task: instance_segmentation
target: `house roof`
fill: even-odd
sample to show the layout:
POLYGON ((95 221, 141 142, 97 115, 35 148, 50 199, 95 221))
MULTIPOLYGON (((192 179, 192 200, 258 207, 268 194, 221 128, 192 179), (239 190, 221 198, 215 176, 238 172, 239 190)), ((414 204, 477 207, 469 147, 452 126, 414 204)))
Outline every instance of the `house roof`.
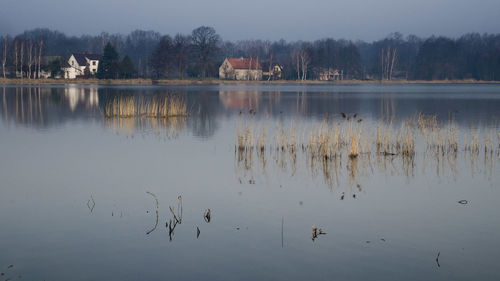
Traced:
POLYGON ((266 62, 261 62, 261 65, 264 71, 266 71, 270 69, 270 67, 271 67, 275 68, 273 67, 278 66, 282 71, 283 67, 284 66, 279 65, 277 62, 270 64, 270 62, 268 61, 264 61, 266 62))
POLYGON ((72 54, 75 58, 77 62, 80 66, 85 66, 87 63, 86 58, 90 60, 99 60, 101 59, 101 55, 93 54, 89 54, 82 53, 78 54, 72 54))
POLYGON ((228 61, 234 69, 254 69, 261 70, 262 68, 258 60, 251 58, 227 58, 228 61))

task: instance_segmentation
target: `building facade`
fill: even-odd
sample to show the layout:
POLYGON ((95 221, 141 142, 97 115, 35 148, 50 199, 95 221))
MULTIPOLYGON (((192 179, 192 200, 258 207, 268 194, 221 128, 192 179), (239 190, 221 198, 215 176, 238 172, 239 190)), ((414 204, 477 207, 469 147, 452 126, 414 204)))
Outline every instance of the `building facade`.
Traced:
POLYGON ((262 80, 262 68, 258 60, 251 58, 226 58, 221 65, 219 69, 219 79, 238 80, 262 80))
POLYGON ((74 79, 80 76, 93 76, 97 73, 99 62, 102 56, 95 54, 72 54, 68 60, 67 65, 64 69, 64 79, 74 79))

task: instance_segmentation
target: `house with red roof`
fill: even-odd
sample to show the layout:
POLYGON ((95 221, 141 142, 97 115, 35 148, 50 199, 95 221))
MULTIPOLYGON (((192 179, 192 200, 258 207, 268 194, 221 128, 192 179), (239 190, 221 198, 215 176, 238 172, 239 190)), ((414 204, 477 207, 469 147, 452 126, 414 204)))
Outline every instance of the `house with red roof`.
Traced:
POLYGON ((221 65, 219 69, 219 79, 238 80, 262 80, 262 67, 258 59, 250 58, 226 58, 221 65))

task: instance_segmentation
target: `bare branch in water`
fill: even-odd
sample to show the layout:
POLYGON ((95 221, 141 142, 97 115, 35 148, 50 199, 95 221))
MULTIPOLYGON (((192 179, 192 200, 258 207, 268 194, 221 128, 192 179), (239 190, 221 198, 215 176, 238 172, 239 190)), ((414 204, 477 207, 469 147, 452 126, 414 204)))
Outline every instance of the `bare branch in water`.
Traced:
POLYGON ((180 221, 176 215, 173 208, 170 206, 169 207, 169 208, 173 216, 176 223, 180 223, 180 221))
POLYGON ((204 213, 204 220, 208 223, 210 222, 211 218, 211 210, 208 208, 207 208, 204 213))
POLYGON ((284 237, 283 232, 284 222, 284 218, 282 215, 281 228, 281 245, 283 249, 284 246, 284 237))
POLYGON ((148 191, 146 193, 151 195, 155 199, 156 209, 156 221, 154 226, 151 230, 146 233, 148 235, 156 229, 158 224, 159 216, 159 205, 158 200, 155 194, 152 193, 148 191))
POLYGON ((91 213, 92 213, 95 206, 95 202, 91 194, 91 199, 89 199, 87 203, 87 207, 88 207, 91 213))
POLYGON ((169 239, 171 242, 174 234, 175 227, 177 226, 177 222, 175 220, 173 223, 171 219, 169 222, 168 229, 169 227, 169 239))
POLYGON ((179 223, 182 223, 182 215, 183 211, 182 200, 182 196, 179 195, 178 198, 178 208, 177 212, 178 210, 179 223))

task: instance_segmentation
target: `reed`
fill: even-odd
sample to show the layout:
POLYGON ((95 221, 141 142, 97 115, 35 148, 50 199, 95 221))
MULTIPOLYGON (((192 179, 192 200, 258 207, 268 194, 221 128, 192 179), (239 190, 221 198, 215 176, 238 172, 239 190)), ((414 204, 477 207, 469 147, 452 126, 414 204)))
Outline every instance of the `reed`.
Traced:
POLYGON ((180 95, 169 94, 169 95, 154 96, 151 98, 145 98, 143 97, 137 98, 133 96, 123 97, 114 97, 107 102, 104 107, 104 113, 107 118, 117 117, 122 118, 144 117, 153 118, 184 117, 189 116, 186 99, 180 95))
POLYGON ((479 150, 484 149, 486 158, 491 161, 494 152, 500 159, 500 135, 495 124, 481 132, 478 126, 473 126, 460 139, 461 129, 450 119, 446 122, 439 122, 436 115, 427 116, 423 114, 415 115, 395 126, 394 119, 380 120, 376 126, 365 126, 365 122, 349 118, 347 114, 341 119, 327 119, 305 126, 292 122, 287 127, 278 120, 274 130, 267 130, 267 124, 261 124, 254 133, 254 122, 242 122, 238 127, 236 142, 238 152, 238 168, 244 167, 245 171, 252 170, 254 149, 265 167, 264 151, 268 149, 274 152, 275 165, 285 171, 289 166, 295 175, 297 161, 302 159, 314 177, 321 173, 325 183, 329 186, 339 185, 342 176, 341 167, 346 167, 350 186, 358 185, 360 175, 374 170, 371 162, 372 148, 376 149, 376 165, 386 173, 395 174, 402 171, 408 179, 415 176, 417 161, 424 161, 420 164, 422 168, 434 164, 437 176, 443 176, 448 170, 452 176, 458 173, 458 165, 464 165, 457 156, 461 151, 467 152, 464 157, 470 156, 470 166, 475 167, 479 162, 479 150), (419 149, 423 149, 423 158, 416 157, 419 149), (360 173, 358 166, 362 168, 360 173))
MULTIPOLYGON (((412 159, 417 153, 417 143, 424 143, 425 151, 444 156, 458 154, 460 146, 459 128, 451 119, 446 123, 439 123, 436 115, 430 115, 418 114, 402 122, 399 128, 395 129, 392 120, 385 122, 379 121, 376 129, 366 128, 363 122, 346 116, 337 122, 327 119, 302 129, 301 134, 297 133, 297 127, 293 121, 286 127, 279 121, 269 137, 266 125, 262 125, 260 131, 254 136, 253 124, 246 123, 243 127, 239 126, 236 141, 236 147, 240 150, 245 150, 249 151, 254 148, 259 152, 265 151, 266 147, 273 148, 275 152, 289 153, 292 159, 296 159, 296 149, 301 147, 301 152, 308 157, 311 164, 315 161, 329 161, 335 158, 340 158, 344 155, 351 158, 357 157, 361 154, 370 155, 374 145, 377 153, 386 156, 399 156, 412 159), (275 140, 271 144, 267 143, 267 138, 275 140), (297 135, 303 136, 299 139, 297 135)), ((483 149, 487 152, 500 151, 500 134, 492 127, 482 135, 479 129, 471 128, 470 133, 464 136, 464 150, 476 153, 483 149)))
POLYGON ((351 158, 354 158, 358 156, 359 155, 360 147, 360 140, 362 132, 362 130, 360 126, 357 130, 355 129, 350 130, 349 135, 350 144, 349 147, 349 155, 347 155, 351 158))

